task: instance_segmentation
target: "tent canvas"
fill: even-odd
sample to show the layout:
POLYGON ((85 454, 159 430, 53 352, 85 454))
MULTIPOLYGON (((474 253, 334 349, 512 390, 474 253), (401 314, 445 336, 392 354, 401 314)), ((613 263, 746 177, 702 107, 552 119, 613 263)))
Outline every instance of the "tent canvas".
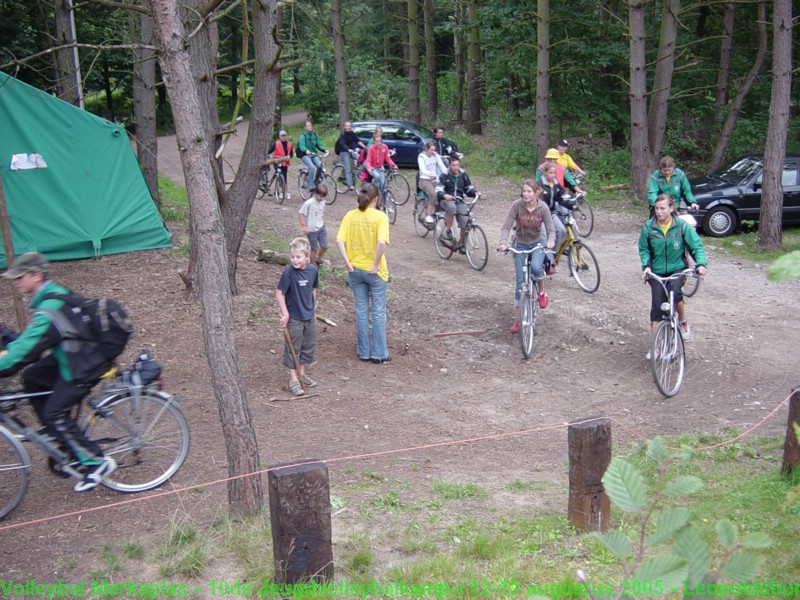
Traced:
MULTIPOLYGON (((124 128, 80 109, 0 72, 0 171, 8 210, 15 255, 37 250, 52 260, 68 260, 171 246, 171 237, 160 216, 144 179, 124 128), (21 166, 36 167, 37 163, 44 168, 17 168, 21 166)), ((0 244, 0 269, 8 266, 4 250, 0 244)))

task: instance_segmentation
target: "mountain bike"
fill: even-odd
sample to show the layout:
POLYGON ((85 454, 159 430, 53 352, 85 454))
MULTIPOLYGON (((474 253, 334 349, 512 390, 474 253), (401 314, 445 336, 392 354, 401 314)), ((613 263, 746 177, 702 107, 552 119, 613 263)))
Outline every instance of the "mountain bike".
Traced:
POLYGON ((260 194, 257 194, 256 199, 260 199, 267 195, 273 195, 278 204, 282 204, 284 199, 288 199, 286 190, 287 184, 282 172, 279 166, 281 162, 285 162, 287 158, 283 157, 276 159, 270 156, 267 161, 263 163, 258 188, 260 194), (274 172, 270 178, 271 169, 274 172), (269 168, 274 165, 274 170, 269 168))
POLYGON ((538 244, 529 250, 518 250, 511 246, 506 247, 505 253, 523 254, 523 281, 520 291, 520 339, 523 356, 528 359, 533 353, 535 343, 536 327, 536 321, 539 309, 539 289, 538 282, 533 279, 531 267, 533 253, 540 250, 552 254, 552 250, 547 250, 543 244, 538 244))
POLYGON ((599 288, 600 280, 600 272, 599 265, 592 250, 583 242, 576 239, 573 231, 576 226, 576 220, 571 211, 564 213, 557 210, 558 214, 554 214, 553 218, 563 217, 566 231, 563 235, 554 256, 554 264, 558 264, 559 259, 566 253, 571 274, 581 289, 588 293, 593 293, 599 288))
MULTIPOLYGON (((337 193, 337 187, 334 178, 326 172, 324 164, 321 163, 320 167, 317 171, 315 178, 315 185, 324 181, 328 189, 328 193, 324 200, 326 204, 331 205, 336 201, 337 193)), ((308 169, 303 162, 303 166, 298 170, 297 185, 300 195, 304 201, 309 199, 312 195, 314 191, 304 187, 307 181, 308 169)), ((323 158, 328 155, 326 153, 323 158)))
MULTIPOLYGON (((114 458, 118 468, 101 483, 118 492, 130 493, 146 491, 162 485, 178 471, 187 456, 190 440, 188 425, 180 407, 180 397, 165 392, 140 359, 127 370, 119 371, 115 368, 101 379, 100 388, 77 407, 76 420, 87 438, 99 444, 105 454, 114 458)), ((56 476, 83 479, 85 468, 69 448, 61 445, 45 428, 37 430, 26 423, 22 416, 31 399, 46 397, 50 392, 27 393, 22 390, 2 390, 0 394, 0 519, 10 513, 23 499, 32 467, 30 458, 23 442, 30 442, 48 454, 48 467, 56 476)), ((160 365, 155 377, 160 375, 160 365)))
POLYGON ((682 329, 680 325, 675 302, 675 292, 673 288, 673 283, 680 282, 684 277, 695 274, 693 269, 686 269, 664 278, 651 272, 647 277, 658 281, 667 294, 668 301, 661 304, 662 319, 656 328, 651 341, 650 360, 655 383, 661 393, 668 398, 677 394, 683 383, 685 372, 685 350, 682 329))
MULTIPOLYGON (((575 230, 578 235, 582 237, 589 237, 593 230, 594 221, 593 210, 584 190, 574 196, 566 196, 566 198, 570 198, 576 202, 575 219, 575 230)), ((585 176, 575 172, 571 174, 577 185, 582 185, 585 176)))
POLYGON ((477 223, 477 218, 474 213, 474 207, 480 197, 478 193, 474 199, 464 199, 456 197, 457 201, 461 201, 468 209, 467 215, 455 215, 453 222, 452 239, 445 239, 446 217, 444 210, 437 210, 434 214, 434 224, 425 223, 423 218, 422 225, 434 231, 434 244, 437 254, 444 259, 449 259, 453 253, 465 254, 471 268, 480 271, 485 267, 488 261, 488 242, 484 231, 477 223), (464 226, 463 247, 459 244, 461 233, 458 222, 460 217, 467 219, 464 226))

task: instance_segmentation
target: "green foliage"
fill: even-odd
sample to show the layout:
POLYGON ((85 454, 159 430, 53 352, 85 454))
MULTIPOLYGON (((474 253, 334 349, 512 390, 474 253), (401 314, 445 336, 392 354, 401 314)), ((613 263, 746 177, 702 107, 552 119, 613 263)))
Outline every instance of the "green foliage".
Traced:
POLYGON ((184 222, 188 217, 189 207, 188 196, 185 188, 160 175, 158 181, 159 195, 161 202, 160 210, 162 218, 166 221, 177 222, 184 222))
POLYGON ((445 499, 449 500, 460 499, 481 499, 487 497, 487 492, 482 488, 476 484, 471 483, 465 484, 458 483, 436 478, 433 482, 433 487, 434 491, 445 499))
POLYGON ((602 482, 605 490, 612 502, 624 511, 636 514, 640 512, 645 505, 647 491, 643 475, 632 465, 623 459, 613 459, 610 464, 603 478, 602 482))
POLYGON ((770 266, 767 272, 769 280, 780 281, 791 278, 800 278, 800 251, 794 251, 779 258, 770 266))

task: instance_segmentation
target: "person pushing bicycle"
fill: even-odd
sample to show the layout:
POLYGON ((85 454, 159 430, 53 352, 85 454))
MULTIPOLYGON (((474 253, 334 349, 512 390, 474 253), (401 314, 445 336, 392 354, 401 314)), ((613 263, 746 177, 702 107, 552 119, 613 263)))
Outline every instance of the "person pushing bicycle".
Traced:
MULTIPOLYGON (((651 288, 650 331, 652 335, 661 319, 661 306, 667 299, 664 289, 657 281, 647 278, 651 272, 663 277, 671 275, 687 268, 685 254, 687 246, 697 265, 697 273, 702 276, 706 274, 708 264, 702 242, 695 229, 684 222, 675 215, 675 199, 669 194, 663 193, 658 195, 654 204, 655 217, 647 220, 642 228, 638 244, 644 280, 649 282, 651 288)), ((686 314, 682 291, 683 281, 673 283, 676 307, 684 339, 690 339, 691 333, 686 314)))
MULTIPOLYGON (((682 206, 684 201, 688 208, 695 211, 699 209, 699 205, 695 201, 688 179, 684 171, 676 167, 674 158, 670 156, 663 156, 659 162, 659 168, 652 173, 648 181, 648 199, 651 219, 654 215, 654 208, 657 197, 661 194, 667 193, 673 198, 677 213, 685 213, 687 209, 682 206)), ((692 226, 697 225, 693 218, 689 222, 692 226)))
POLYGON ((61 344, 79 342, 64 339, 52 316, 63 308, 64 301, 56 298, 46 297, 50 294, 70 294, 68 290, 48 278, 49 261, 42 254, 31 252, 19 256, 1 277, 12 280, 19 293, 32 296, 28 306, 35 311, 28 325, 16 340, 8 344, 0 356, 0 377, 8 377, 24 369, 22 376, 25 391, 29 393, 51 391, 44 399, 32 399, 31 403, 39 419, 49 433, 72 451, 86 468, 83 480, 74 485, 75 492, 88 491, 98 486, 117 466, 114 458, 104 455, 98 444, 86 438, 71 414, 72 408, 87 396, 100 377, 114 365, 110 362, 102 367, 87 381, 75 381, 67 353, 61 344), (43 358, 42 354, 49 350, 50 354, 43 358))

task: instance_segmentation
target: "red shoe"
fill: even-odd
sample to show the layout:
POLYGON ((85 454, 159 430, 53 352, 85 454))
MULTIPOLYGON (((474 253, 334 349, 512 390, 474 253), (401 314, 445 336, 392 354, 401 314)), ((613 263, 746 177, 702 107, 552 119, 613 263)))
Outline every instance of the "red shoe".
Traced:
POLYGON ((511 334, 515 334, 519 333, 520 327, 520 321, 515 321, 510 330, 511 334))
POLYGON ((546 292, 540 292, 538 298, 539 308, 544 309, 548 306, 549 302, 549 298, 546 292))

